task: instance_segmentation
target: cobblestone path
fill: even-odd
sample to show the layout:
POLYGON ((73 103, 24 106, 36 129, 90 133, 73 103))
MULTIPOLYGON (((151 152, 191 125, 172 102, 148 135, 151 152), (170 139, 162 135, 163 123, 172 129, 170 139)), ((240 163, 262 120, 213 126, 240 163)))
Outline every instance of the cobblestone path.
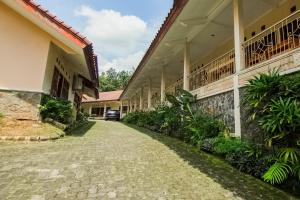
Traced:
POLYGON ((82 199, 86 200, 93 199, 135 199, 139 200, 146 199, 152 200, 175 199, 198 200, 249 199, 253 200, 258 199, 293 199, 284 193, 271 187, 264 183, 241 173, 219 160, 207 154, 197 152, 191 147, 177 140, 152 133, 146 131, 142 132, 119 123, 101 121, 85 127, 80 130, 76 131, 76 135, 67 137, 58 141, 35 143, 0 143, 0 199, 24 200, 29 199, 35 200, 62 199, 73 200, 82 199))

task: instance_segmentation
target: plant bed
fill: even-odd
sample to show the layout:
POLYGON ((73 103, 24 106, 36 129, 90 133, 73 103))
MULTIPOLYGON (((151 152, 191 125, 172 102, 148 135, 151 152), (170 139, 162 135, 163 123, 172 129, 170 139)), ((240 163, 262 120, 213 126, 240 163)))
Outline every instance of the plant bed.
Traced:
POLYGON ((292 78, 283 78, 276 73, 268 75, 262 75, 249 82, 249 84, 246 88, 246 101, 252 108, 251 113, 254 115, 249 115, 250 120, 258 119, 258 123, 264 132, 263 136, 266 142, 264 145, 253 144, 240 139, 231 137, 228 130, 222 121, 218 120, 218 117, 204 111, 200 108, 190 106, 196 101, 196 98, 187 91, 180 91, 178 96, 167 95, 168 104, 158 106, 154 111, 148 112, 136 112, 128 114, 123 120, 126 123, 137 125, 148 129, 153 126, 159 127, 157 132, 166 135, 179 138, 187 143, 197 146, 203 150, 218 156, 232 165, 241 171, 263 180, 298 196, 300 196, 300 137, 299 133, 300 129, 300 102, 299 98, 300 90, 300 75, 292 78))
MULTIPOLYGON (((244 181, 248 183, 252 181, 254 188, 257 188, 257 191, 262 191, 261 189, 265 187, 272 191, 274 196, 276 191, 281 191, 285 192, 290 195, 290 200, 291 199, 298 199, 296 193, 291 193, 290 187, 284 188, 280 186, 273 187, 273 185, 264 182, 260 177, 254 176, 240 169, 235 165, 230 162, 222 155, 210 152, 204 151, 200 148, 194 145, 185 142, 177 138, 172 137, 156 132, 149 130, 149 129, 132 124, 124 123, 124 124, 145 134, 157 140, 166 145, 176 152, 180 156, 181 156, 197 169, 199 165, 202 167, 198 168, 203 172, 209 173, 207 175, 215 177, 214 180, 222 182, 226 185, 227 184, 232 184, 231 181, 234 183, 239 184, 239 182, 244 181), (232 175, 228 175, 228 172, 233 173, 234 177, 232 175), (235 172, 233 168, 238 169, 235 172), (228 176, 231 177, 227 180, 228 176), (247 181, 244 180, 247 179, 247 181)), ((233 188, 248 197, 244 199, 251 199, 252 197, 248 196, 244 191, 240 190, 238 184, 233 188)), ((270 197, 270 199, 280 199, 276 194, 276 197, 270 197)), ((248 186, 244 185, 240 187, 244 188, 248 186)), ((285 199, 289 199, 289 198, 282 198, 285 199)))
POLYGON ((45 123, 36 121, 20 120, 16 120, 5 117, 1 119, 0 126, 0 139, 2 140, 19 141, 42 141, 59 139, 59 138, 64 136, 65 135, 64 131, 48 123, 45 123))

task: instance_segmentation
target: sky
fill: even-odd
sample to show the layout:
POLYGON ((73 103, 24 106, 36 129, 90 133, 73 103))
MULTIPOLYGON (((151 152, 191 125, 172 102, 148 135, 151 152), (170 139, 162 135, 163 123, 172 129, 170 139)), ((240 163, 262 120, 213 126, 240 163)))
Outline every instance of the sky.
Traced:
POLYGON ((67 24, 71 26, 76 30, 93 42, 95 51, 98 56, 100 73, 112 67, 119 71, 124 70, 132 70, 132 68, 136 68, 156 34, 172 6, 173 0, 62 0, 35 0, 40 4, 56 15, 67 24))

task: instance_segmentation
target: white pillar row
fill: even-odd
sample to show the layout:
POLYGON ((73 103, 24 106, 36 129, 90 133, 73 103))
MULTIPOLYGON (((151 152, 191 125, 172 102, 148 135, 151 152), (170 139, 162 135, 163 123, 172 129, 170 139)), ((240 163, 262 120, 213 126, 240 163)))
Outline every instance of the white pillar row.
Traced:
POLYGON ((106 102, 104 105, 104 112, 103 117, 105 118, 106 117, 107 107, 106 102))
POLYGON ((92 115, 92 104, 89 108, 89 115, 92 115))
POLYGON ((148 106, 148 110, 150 110, 152 106, 151 97, 152 99, 152 82, 150 78, 148 80, 148 91, 147 96, 148 106))
POLYGON ((242 0, 234 0, 233 3, 234 28, 234 35, 235 57, 235 67, 236 71, 234 77, 234 106, 235 128, 235 136, 237 137, 241 137, 241 121, 240 104, 239 83, 239 77, 240 71, 244 69, 245 67, 245 61, 244 50, 242 45, 244 40, 244 34, 243 13, 243 7, 242 0))
POLYGON ((139 103, 140 109, 140 111, 143 111, 143 96, 144 90, 142 86, 141 89, 139 98, 140 104, 139 103))
POLYGON ((190 57, 190 43, 187 39, 186 37, 185 41, 184 52, 184 65, 183 82, 183 89, 189 91, 190 87, 189 89, 189 77, 191 68, 190 57))
POLYGON ((132 101, 130 97, 129 102, 129 106, 128 110, 129 108, 129 113, 133 112, 132 111, 132 101))
POLYGON ((134 112, 137 111, 137 99, 135 94, 134 99, 134 112))
POLYGON ((120 104, 120 118, 122 118, 123 112, 123 101, 121 99, 120 104))
POLYGON ((165 66, 162 67, 161 76, 161 103, 164 103, 165 99, 166 82, 165 66))

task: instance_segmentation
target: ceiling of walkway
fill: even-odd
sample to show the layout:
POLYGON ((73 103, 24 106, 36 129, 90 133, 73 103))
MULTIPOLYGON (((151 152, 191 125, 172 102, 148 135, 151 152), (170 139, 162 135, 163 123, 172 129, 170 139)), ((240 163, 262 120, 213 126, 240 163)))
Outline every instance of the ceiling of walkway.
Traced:
MULTIPOLYGON (((132 97, 143 86, 147 89, 147 79, 151 77, 154 88, 160 88, 161 70, 164 65, 166 68, 166 83, 167 87, 181 77, 183 73, 183 51, 186 37, 191 44, 191 59, 192 63, 204 57, 226 42, 227 42, 233 38, 233 7, 232 0, 189 0, 189 1, 170 29, 148 61, 142 68, 142 70, 136 75, 126 91, 123 95, 123 99, 132 97)), ((283 0, 244 0, 244 22, 246 26, 254 22, 255 19, 277 6, 283 0)))

